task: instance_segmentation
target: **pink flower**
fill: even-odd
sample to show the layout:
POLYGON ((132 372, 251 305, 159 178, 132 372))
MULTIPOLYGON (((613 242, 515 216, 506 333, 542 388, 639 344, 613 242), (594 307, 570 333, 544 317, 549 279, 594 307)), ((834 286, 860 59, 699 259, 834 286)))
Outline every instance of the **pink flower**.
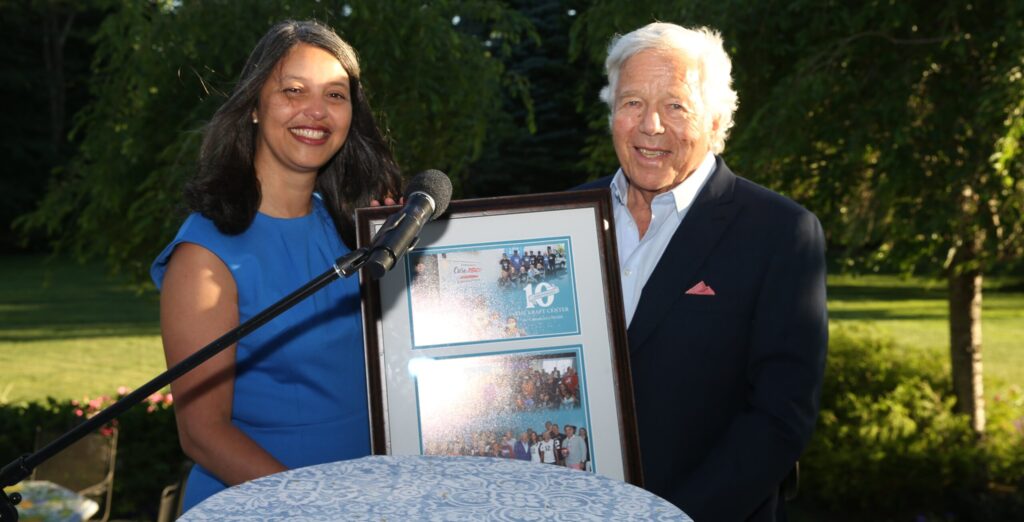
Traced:
POLYGON ((147 401, 153 404, 159 403, 164 400, 164 395, 159 391, 154 393, 147 398, 147 401))
POLYGON ((164 397, 164 401, 163 399, 164 404, 169 406, 173 404, 173 397, 171 393, 167 393, 164 397))
POLYGON ((97 410, 101 408, 103 403, 103 399, 104 398, 100 397, 89 401, 88 406, 92 409, 97 410))
POLYGON ((84 413, 82 409, 77 409, 77 407, 74 411, 74 414, 79 417, 83 416, 84 413))
POLYGON ((117 388, 117 393, 119 396, 123 396, 128 394, 130 390, 125 386, 121 386, 117 388))

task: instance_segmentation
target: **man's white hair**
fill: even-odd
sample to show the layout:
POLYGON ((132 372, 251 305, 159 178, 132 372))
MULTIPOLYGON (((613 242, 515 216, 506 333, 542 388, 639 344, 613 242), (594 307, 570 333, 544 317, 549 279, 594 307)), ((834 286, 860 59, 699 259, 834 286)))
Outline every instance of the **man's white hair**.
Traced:
POLYGON ((618 35, 611 40, 605 65, 608 83, 600 92, 600 97, 614 113, 616 103, 615 96, 621 68, 627 59, 642 51, 653 50, 679 54, 690 62, 698 65, 700 96, 704 104, 705 117, 710 116, 712 121, 716 120, 720 123, 710 139, 712 152, 719 153, 723 152, 728 133, 734 124, 733 116, 738 105, 738 96, 732 87, 731 60, 724 49, 722 38, 718 32, 706 27, 691 29, 668 23, 652 23, 624 35, 618 35))

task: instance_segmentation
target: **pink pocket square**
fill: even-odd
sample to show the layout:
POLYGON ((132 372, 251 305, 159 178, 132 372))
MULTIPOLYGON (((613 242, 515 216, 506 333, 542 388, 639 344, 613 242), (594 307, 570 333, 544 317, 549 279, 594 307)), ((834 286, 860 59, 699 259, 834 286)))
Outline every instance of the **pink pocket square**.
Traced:
POLYGON ((692 295, 701 295, 712 296, 716 295, 715 291, 702 280, 684 293, 692 295))

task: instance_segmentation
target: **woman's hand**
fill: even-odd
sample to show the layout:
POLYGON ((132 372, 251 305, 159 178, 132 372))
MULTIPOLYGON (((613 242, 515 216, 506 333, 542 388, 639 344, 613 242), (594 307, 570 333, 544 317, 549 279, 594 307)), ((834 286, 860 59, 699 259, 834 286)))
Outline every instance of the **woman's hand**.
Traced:
MULTIPOLYGON (((385 206, 400 205, 404 205, 404 197, 399 198, 397 202, 390 196, 385 196, 383 204, 385 206)), ((375 199, 370 201, 370 206, 372 207, 381 206, 381 202, 375 199)))

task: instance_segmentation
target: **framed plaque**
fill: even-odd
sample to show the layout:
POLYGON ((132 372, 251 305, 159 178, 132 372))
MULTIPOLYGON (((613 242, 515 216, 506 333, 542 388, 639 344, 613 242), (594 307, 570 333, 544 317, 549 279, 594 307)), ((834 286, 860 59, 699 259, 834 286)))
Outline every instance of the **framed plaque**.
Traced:
MULTIPOLYGON (((416 245, 378 282, 363 278, 363 309, 373 452, 377 454, 480 455, 514 458, 580 468, 642 486, 624 319, 608 190, 597 190, 453 201, 445 215, 425 226, 416 245)), ((358 209, 356 216, 359 246, 369 245, 375 232, 398 206, 358 209)))

